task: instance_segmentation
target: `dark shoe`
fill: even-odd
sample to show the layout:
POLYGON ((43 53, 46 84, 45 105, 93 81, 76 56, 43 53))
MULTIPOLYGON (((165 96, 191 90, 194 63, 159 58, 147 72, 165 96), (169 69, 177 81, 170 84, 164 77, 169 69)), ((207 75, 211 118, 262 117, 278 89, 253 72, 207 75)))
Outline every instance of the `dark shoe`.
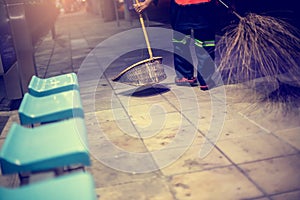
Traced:
POLYGON ((206 85, 204 86, 200 86, 200 90, 206 91, 207 89, 208 91, 208 86, 206 85))
POLYGON ((194 77, 188 79, 183 77, 184 78, 177 79, 179 78, 175 78, 175 81, 176 85, 181 86, 196 86, 197 84, 197 79, 194 77))

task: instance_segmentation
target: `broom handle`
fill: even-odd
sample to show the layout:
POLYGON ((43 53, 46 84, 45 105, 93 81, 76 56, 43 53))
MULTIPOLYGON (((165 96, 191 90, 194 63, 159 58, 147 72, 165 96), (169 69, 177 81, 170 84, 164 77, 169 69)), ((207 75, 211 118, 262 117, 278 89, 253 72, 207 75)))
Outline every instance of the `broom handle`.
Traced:
POLYGON ((227 9, 231 9, 233 14, 235 14, 241 21, 242 18, 237 12, 232 9, 225 3, 221 0, 218 0, 220 3, 224 5, 227 9))
MULTIPOLYGON (((153 58, 152 49, 151 51, 150 43, 149 41, 147 32, 145 27, 144 20, 141 13, 139 13, 139 17, 143 32, 145 38, 148 51, 151 61, 153 58)), ((137 0, 135 0, 138 5, 139 1, 137 0)))

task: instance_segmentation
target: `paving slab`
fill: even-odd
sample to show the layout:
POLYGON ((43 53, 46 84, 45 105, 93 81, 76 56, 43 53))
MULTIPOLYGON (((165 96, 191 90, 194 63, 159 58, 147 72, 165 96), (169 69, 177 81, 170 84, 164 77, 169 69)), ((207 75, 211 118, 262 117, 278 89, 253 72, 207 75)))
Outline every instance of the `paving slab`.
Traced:
POLYGON ((201 172, 190 173, 173 176, 171 180, 171 190, 175 195, 176 199, 204 199, 202 200, 211 199, 249 199, 258 197, 263 196, 263 193, 246 177, 239 170, 234 167, 230 166, 230 167, 219 168, 205 171, 201 172))
POLYGON ((288 155, 298 153, 298 151, 287 143, 279 139, 273 135, 264 133, 266 134, 257 134, 252 136, 242 137, 217 142, 217 145, 233 162, 237 164, 259 160, 262 160, 270 158, 288 155))
MULTIPOLYGON (((282 157, 274 158, 252 163, 239 165, 247 175, 267 193, 271 195, 281 193, 286 193, 294 191, 299 190, 300 186, 300 176, 298 170, 300 165, 299 154, 291 155, 282 157)), ((299 193, 295 193, 295 195, 299 195, 299 193)), ((285 195, 281 195, 282 197, 285 195)))

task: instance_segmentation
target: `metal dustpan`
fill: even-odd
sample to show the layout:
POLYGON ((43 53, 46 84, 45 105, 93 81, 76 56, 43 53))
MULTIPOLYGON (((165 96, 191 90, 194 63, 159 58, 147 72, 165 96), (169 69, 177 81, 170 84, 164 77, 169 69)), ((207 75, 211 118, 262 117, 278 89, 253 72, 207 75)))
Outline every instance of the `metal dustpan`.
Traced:
MULTIPOLYGON (((116 77, 111 80, 131 85, 138 86, 144 86, 156 84, 166 79, 167 77, 165 73, 164 68, 162 64, 162 57, 153 57, 152 51, 150 45, 144 22, 142 15, 143 14, 139 14, 139 17, 146 42, 147 47, 150 58, 148 59, 143 60, 132 65, 128 67, 117 75, 116 77)), ((135 1, 138 3, 138 0, 135 1)))

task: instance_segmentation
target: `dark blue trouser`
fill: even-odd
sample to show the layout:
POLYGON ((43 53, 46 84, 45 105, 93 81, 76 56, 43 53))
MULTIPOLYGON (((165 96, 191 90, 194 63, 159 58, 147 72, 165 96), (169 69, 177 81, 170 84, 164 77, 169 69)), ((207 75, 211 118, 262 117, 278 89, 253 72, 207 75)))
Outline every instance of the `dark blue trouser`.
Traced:
POLYGON ((185 77, 186 78, 190 78, 194 76, 194 69, 193 62, 190 49, 190 44, 191 40, 196 44, 192 45, 195 47, 195 51, 197 59, 197 78, 200 85, 206 85, 206 80, 208 80, 215 70, 213 62, 214 58, 214 34, 211 30, 207 29, 197 29, 193 31, 193 36, 195 40, 190 38, 191 32, 193 30, 174 30, 173 35, 174 57, 174 66, 176 73, 177 78, 185 77))

